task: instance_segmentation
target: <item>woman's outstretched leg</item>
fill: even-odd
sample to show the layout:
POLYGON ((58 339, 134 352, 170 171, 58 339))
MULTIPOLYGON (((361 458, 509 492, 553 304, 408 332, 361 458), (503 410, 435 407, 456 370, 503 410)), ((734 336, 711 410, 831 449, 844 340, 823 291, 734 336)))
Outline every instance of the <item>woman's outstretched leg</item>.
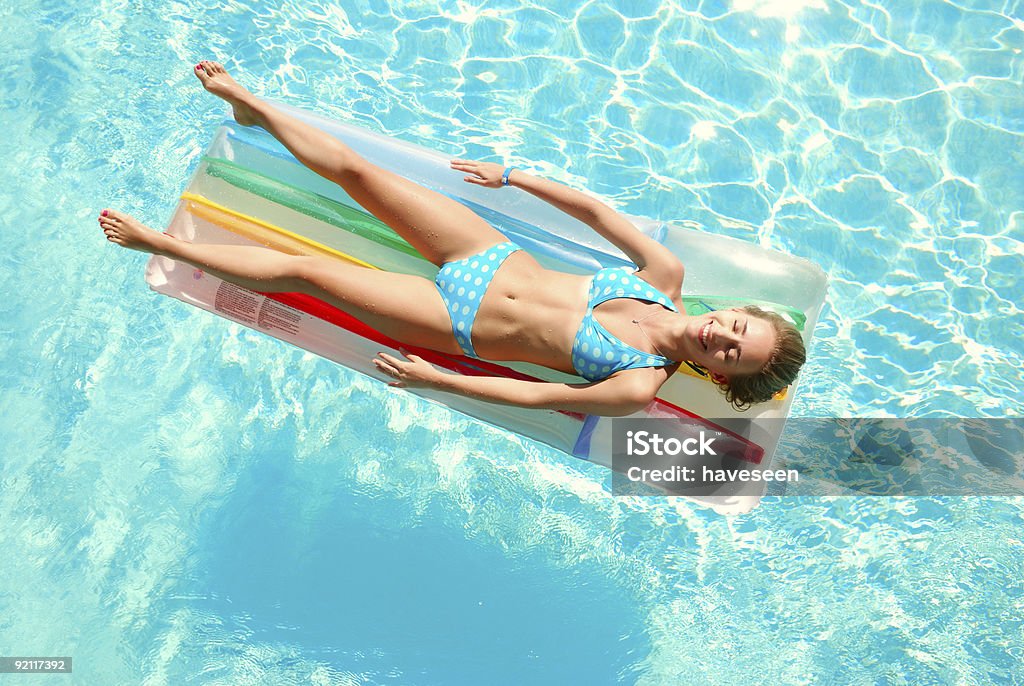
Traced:
POLYGON ((190 264, 226 281, 260 292, 299 292, 314 296, 356 317, 387 336, 403 342, 453 354, 461 353, 451 328, 451 320, 441 297, 433 283, 421 277, 371 269, 318 257, 289 255, 271 249, 253 246, 193 244, 153 230, 128 215, 109 209, 100 214, 99 222, 108 240, 124 247, 160 255, 190 264))
POLYGON ((195 67, 195 73, 207 90, 231 103, 237 123, 247 126, 257 125, 269 132, 290 150, 308 168, 343 187, 353 199, 400 234, 425 257, 436 265, 473 255, 508 239, 480 217, 460 203, 370 163, 338 139, 283 112, 258 98, 237 83, 219 63, 204 61, 195 67))

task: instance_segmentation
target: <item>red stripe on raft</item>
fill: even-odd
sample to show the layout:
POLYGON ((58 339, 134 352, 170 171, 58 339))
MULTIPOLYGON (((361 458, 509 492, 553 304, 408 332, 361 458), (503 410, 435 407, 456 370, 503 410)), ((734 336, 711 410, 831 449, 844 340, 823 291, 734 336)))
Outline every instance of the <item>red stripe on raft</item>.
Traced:
MULTIPOLYGON (((496 376, 528 381, 539 381, 543 380, 494 363, 463 356, 451 356, 426 348, 402 343, 385 335, 353 316, 310 295, 299 293, 260 293, 271 299, 346 330, 367 339, 393 349, 404 348, 431 363, 457 373, 473 376, 496 376)), ((653 403, 658 409, 697 420, 716 430, 727 434, 749 445, 741 459, 759 465, 763 459, 764 451, 762 447, 741 436, 661 398, 655 398, 653 403)), ((582 422, 588 415, 569 411, 557 411, 582 422)))
POLYGON ((661 409, 667 408, 678 414, 700 421, 715 430, 728 435, 739 441, 746 443, 748 447, 740 459, 756 464, 760 464, 764 456, 764 450, 761 446, 734 432, 718 425, 698 415, 688 411, 668 401, 656 397, 653 403, 661 409))

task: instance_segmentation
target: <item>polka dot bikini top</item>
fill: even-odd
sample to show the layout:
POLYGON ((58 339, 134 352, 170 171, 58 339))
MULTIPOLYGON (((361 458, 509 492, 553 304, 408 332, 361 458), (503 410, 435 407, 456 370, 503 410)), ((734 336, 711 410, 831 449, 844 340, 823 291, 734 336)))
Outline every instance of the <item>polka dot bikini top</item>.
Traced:
POLYGON ((627 267, 603 268, 592 278, 588 300, 587 309, 574 340, 572 351, 573 366, 579 375, 590 381, 599 381, 620 370, 627 369, 664 366, 675 364, 674 360, 645 352, 628 345, 607 331, 593 316, 593 308, 611 299, 626 298, 655 302, 674 312, 678 311, 669 298, 639 277, 627 267))

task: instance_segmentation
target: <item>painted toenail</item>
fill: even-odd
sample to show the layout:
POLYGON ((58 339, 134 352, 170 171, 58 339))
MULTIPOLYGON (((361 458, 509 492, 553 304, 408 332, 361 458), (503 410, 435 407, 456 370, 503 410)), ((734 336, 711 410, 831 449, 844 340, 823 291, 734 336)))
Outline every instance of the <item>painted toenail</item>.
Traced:
POLYGON ((106 216, 108 215, 108 211, 107 210, 103 210, 101 213, 102 216, 106 216))

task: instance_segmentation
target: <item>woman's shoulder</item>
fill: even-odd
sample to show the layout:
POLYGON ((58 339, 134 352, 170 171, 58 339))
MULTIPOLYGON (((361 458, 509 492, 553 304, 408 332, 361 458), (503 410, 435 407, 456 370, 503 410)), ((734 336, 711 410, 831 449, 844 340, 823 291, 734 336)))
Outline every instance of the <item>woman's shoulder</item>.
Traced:
POLYGON ((670 379, 682 363, 675 360, 672 364, 660 367, 639 367, 620 370, 608 377, 620 379, 619 383, 629 386, 639 392, 649 395, 651 399, 655 397, 663 385, 670 379))
POLYGON ((681 271, 678 276, 670 277, 656 273, 652 273, 644 269, 638 269, 630 272, 630 276, 637 281, 672 303, 679 312, 686 313, 681 298, 681 291, 683 276, 681 271))
POLYGON ((666 268, 668 267, 655 268, 649 267, 639 268, 633 273, 638 277, 649 283, 659 290, 667 294, 672 297, 673 293, 678 293, 685 276, 685 270, 680 262, 677 268, 666 268))

